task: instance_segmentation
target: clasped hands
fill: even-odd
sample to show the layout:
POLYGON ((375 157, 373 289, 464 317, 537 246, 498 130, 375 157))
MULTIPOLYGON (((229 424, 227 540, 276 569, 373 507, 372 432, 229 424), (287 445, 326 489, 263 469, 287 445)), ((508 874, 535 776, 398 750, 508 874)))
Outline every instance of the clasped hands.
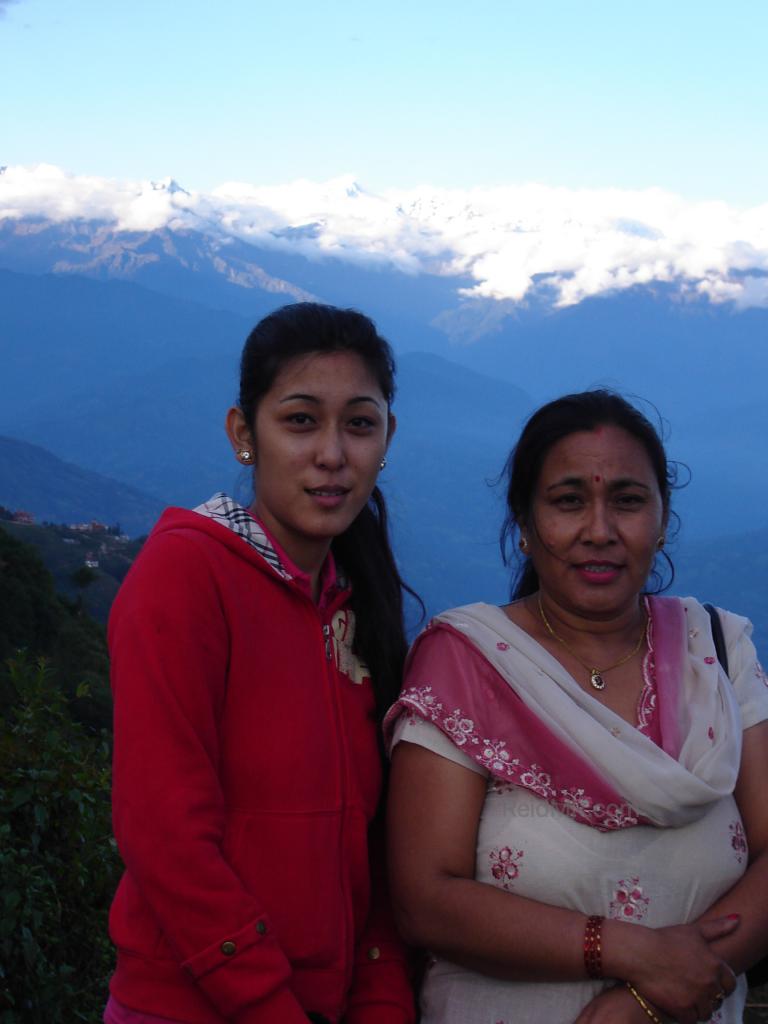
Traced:
POLYGON ((628 947, 609 962, 627 961, 620 974, 606 969, 606 974, 615 974, 631 984, 647 1004, 645 1009, 625 984, 620 983, 597 996, 582 1011, 574 1024, 647 1024, 655 1018, 663 1022, 673 1021, 679 1024, 694 1024, 708 1020, 737 985, 733 970, 711 949, 711 943, 732 933, 740 922, 736 916, 719 918, 701 923, 653 929, 633 927, 632 933, 625 931, 628 947))

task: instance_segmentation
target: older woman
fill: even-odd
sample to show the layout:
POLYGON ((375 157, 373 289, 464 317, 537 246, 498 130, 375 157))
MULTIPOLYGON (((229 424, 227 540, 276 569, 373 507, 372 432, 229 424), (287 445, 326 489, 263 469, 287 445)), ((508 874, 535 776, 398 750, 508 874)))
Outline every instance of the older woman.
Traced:
POLYGON ((559 1024, 661 1020, 741 1022, 746 984, 741 972, 758 957, 768 941, 768 820, 763 793, 768 771, 768 689, 744 618, 721 611, 730 679, 718 664, 708 612, 695 600, 650 596, 646 588, 669 521, 671 479, 662 443, 646 418, 613 392, 592 391, 556 400, 533 414, 508 462, 508 515, 502 537, 518 536, 524 562, 512 603, 502 608, 478 603, 437 616, 414 646, 402 695, 386 719, 393 752, 390 817, 393 892, 403 934, 432 953, 422 992, 423 1024, 559 1024))

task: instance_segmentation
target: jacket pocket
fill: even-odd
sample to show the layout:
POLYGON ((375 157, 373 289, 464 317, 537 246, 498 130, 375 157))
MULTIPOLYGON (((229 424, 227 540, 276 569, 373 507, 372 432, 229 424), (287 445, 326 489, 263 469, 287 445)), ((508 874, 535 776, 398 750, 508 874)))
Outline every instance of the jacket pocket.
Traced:
POLYGON ((254 898, 264 905, 280 945, 294 967, 330 969, 342 965, 346 960, 346 949, 350 944, 347 904, 346 870, 340 855, 340 821, 337 812, 293 815, 264 813, 250 815, 243 825, 242 839, 232 854, 232 865, 254 898))

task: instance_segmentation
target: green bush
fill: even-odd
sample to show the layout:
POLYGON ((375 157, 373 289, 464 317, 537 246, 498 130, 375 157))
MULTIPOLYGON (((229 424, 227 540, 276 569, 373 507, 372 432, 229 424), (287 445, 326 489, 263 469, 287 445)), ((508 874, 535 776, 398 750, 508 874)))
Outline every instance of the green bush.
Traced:
POLYGON ((58 623, 62 615, 62 606, 56 595, 52 578, 37 552, 32 548, 14 539, 4 530, 0 529, 0 664, 18 648, 49 654, 49 646, 56 636, 58 623))
MULTIPOLYGON (((0 672, 3 695, 0 723, 0 1024, 69 1024, 80 1021, 96 1024, 100 1022, 113 958, 107 934, 107 911, 119 874, 119 862, 111 835, 109 797, 109 744, 106 732, 93 733, 73 716, 71 703, 55 680, 56 674, 43 658, 36 660, 22 653, 6 661, 0 672)), ((87 684, 82 684, 75 697, 87 701, 87 684)))

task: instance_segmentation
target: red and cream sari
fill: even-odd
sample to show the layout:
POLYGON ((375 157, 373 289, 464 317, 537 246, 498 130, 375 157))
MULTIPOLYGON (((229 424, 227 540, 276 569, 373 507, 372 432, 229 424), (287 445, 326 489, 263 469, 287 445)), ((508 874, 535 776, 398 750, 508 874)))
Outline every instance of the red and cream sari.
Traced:
MULTIPOLYGON (((634 727, 585 692, 552 656, 494 605, 471 605, 439 615, 417 641, 410 656, 404 689, 384 722, 391 746, 402 741, 418 743, 487 777, 487 794, 478 832, 476 879, 541 902, 655 927, 692 921, 735 883, 747 867, 747 851, 742 822, 732 794, 737 779, 743 730, 768 717, 768 686, 750 640, 751 626, 745 619, 722 612, 731 678, 726 677, 717 664, 707 611, 693 599, 649 598, 649 649, 643 664, 645 680, 634 727)), ((434 958, 422 992, 422 1024, 571 1024, 583 1006, 610 982, 546 983, 503 982, 434 958)), ((712 1020, 732 1024, 742 1020, 744 980, 712 1020)))

